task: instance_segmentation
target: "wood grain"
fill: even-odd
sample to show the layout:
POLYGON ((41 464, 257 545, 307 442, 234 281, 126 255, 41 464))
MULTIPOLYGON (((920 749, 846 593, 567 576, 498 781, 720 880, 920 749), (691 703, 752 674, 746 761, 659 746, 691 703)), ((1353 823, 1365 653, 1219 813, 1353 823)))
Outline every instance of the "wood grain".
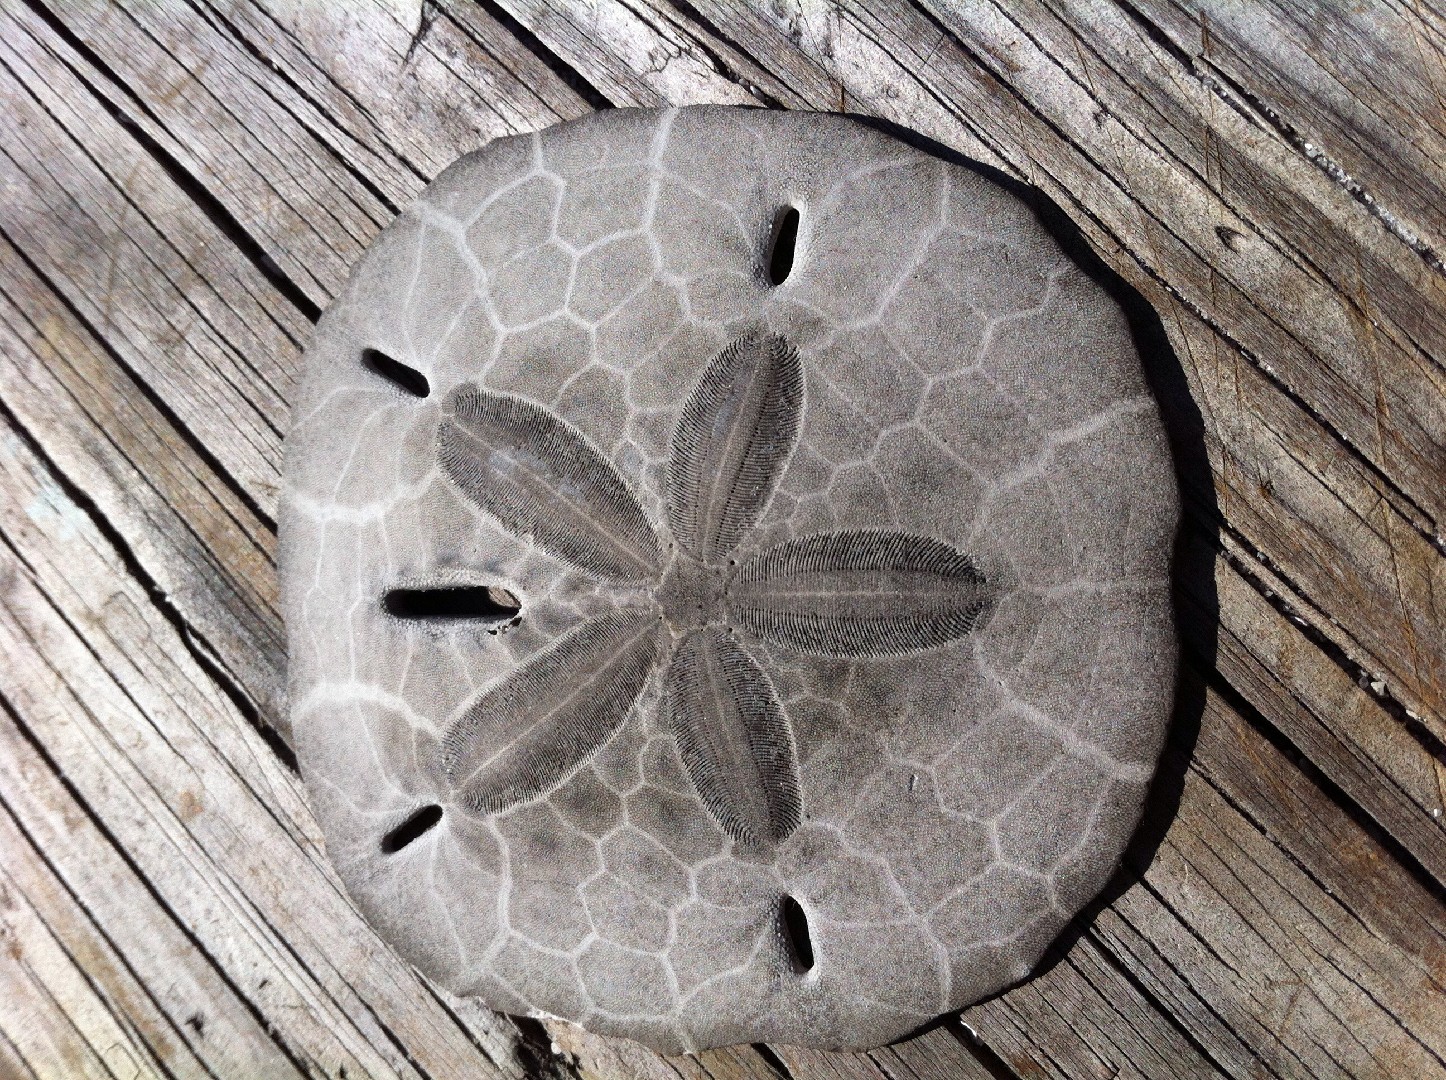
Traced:
POLYGON ((11 430, 0 428, 0 538, 0 646, 7 660, 0 684, 10 723, 43 754, 53 778, 61 778, 107 829, 108 839, 148 884, 159 912, 187 933, 195 949, 245 997, 277 1045, 300 1071, 413 1076, 460 1073, 506 1075, 486 1051, 508 1062, 506 1022, 474 1030, 367 930, 327 867, 296 776, 287 770, 191 655, 178 632, 155 607, 85 511, 72 501, 11 430))
POLYGON ((1366 0, 1325 21, 1284 0, 1246 6, 1166 0, 927 0, 906 4, 499 0, 300 5, 278 0, 198 0, 182 19, 153 4, 0 2, 0 446, 0 933, 0 1073, 7 1075, 433 1075, 739 1078, 1445 1076, 1446 791, 1446 271, 1442 267, 1446 20, 1428 5, 1366 0), (673 1060, 555 1023, 501 1018, 429 988, 362 924, 331 876, 285 748, 273 520, 287 399, 311 324, 376 231, 459 152, 595 108, 700 101, 869 113, 1039 189, 1046 214, 1125 288, 1179 459, 1188 520, 1176 571, 1186 673, 1175 732, 1145 823, 1117 881, 1049 955, 1038 978, 899 1044, 859 1056, 746 1045, 673 1060))
MULTIPOLYGON (((146 883, 108 839, 93 815, 16 722, 0 730, 0 762, 15 785, 6 793, 0 827, 7 862, 3 877, 5 921, 23 924, 6 937, 14 961, 46 980, 77 968, 89 984, 82 993, 100 1010, 86 1035, 103 1027, 147 1072, 210 1072, 216 1075, 299 1076, 294 1064, 231 985, 162 906, 146 883)), ((58 987, 47 996, 66 1003, 77 988, 58 987)), ((32 1055, 30 1060, 44 1072, 51 1054, 32 1055)), ((14 1037, 22 1047, 27 1034, 22 1020, 14 1037)))

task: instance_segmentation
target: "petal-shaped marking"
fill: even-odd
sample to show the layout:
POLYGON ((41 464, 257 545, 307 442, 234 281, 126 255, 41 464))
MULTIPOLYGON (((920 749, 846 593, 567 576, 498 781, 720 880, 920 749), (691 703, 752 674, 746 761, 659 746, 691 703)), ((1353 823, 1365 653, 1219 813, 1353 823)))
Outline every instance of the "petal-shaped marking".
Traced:
POLYGON ((750 559, 741 567, 728 592, 728 609, 737 623, 763 639, 816 655, 845 658, 900 654, 941 645, 966 634, 981 624, 991 605, 994 591, 968 556, 940 540, 893 531, 846 531, 804 536, 776 546, 750 559))
POLYGON ((730 552, 764 511, 796 441, 803 404, 803 371, 797 352, 780 336, 756 332, 732 342, 708 364, 682 412, 674 432, 669 467, 668 519, 679 544, 697 559, 707 564, 730 552))
POLYGON ((657 575, 660 549, 643 510, 621 476, 581 432, 543 407, 516 397, 486 392, 469 383, 454 390, 447 398, 437 437, 437 452, 443 471, 465 495, 493 516, 510 532, 531 538, 545 551, 598 576, 619 581, 645 581, 657 575))
POLYGON ((791 728, 767 676, 725 630, 711 628, 688 634, 677 648, 667 675, 668 707, 678 747, 690 779, 712 815, 723 828, 742 843, 781 842, 801 821, 801 795, 791 728))
POLYGON ((532 659, 476 701, 447 731, 442 744, 443 763, 461 801, 476 811, 493 813, 552 790, 568 777, 618 730, 645 684, 659 653, 660 628, 654 612, 621 611, 588 620, 532 659))

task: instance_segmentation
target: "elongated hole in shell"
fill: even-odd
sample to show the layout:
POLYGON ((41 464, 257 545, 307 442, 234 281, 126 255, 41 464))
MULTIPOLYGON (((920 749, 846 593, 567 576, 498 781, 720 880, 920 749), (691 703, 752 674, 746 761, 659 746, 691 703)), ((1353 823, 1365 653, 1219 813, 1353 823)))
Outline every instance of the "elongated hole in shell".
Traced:
POLYGON ((428 832, 440 822, 444 812, 440 806, 433 804, 417 810, 399 825, 384 835, 379 845, 383 854, 396 854, 428 832))
POLYGON ((796 972, 805 975, 813 969, 815 961, 807 915, 800 903, 793 896, 785 894, 780 903, 780 918, 783 937, 790 951, 796 972))
POLYGON ((793 268, 800 221, 800 212, 796 207, 784 206, 775 214, 768 255, 768 272, 771 285, 780 285, 788 278, 793 268))
POLYGON ((410 395, 419 398, 427 398, 430 393, 430 385, 425 375, 415 369, 376 349, 367 348, 362 351, 361 362, 363 367, 410 395))
POLYGON ((418 589, 400 588, 390 590, 383 596, 383 606, 387 613, 399 618, 416 620, 435 619, 472 619, 503 622, 520 614, 521 603, 511 592, 497 587, 478 585, 418 589))

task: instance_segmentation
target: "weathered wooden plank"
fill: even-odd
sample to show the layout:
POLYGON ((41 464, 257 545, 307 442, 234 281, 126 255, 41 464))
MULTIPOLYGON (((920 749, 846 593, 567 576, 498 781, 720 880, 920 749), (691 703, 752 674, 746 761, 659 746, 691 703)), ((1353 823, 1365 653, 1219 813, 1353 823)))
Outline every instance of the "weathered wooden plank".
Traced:
POLYGON ((555 1061, 585 1080, 686 1080, 711 1080, 716 1077, 731 1080, 777 1080, 777 1071, 771 1068, 753 1047, 743 1046, 673 1057, 663 1057, 634 1042, 598 1036, 567 1023, 551 1022, 546 1025, 555 1061))
POLYGON ((1266 585, 1243 576, 1251 570, 1268 571, 1250 565, 1244 552, 1217 561, 1213 597, 1191 595, 1194 618, 1221 620, 1215 655, 1215 668, 1246 701, 1324 775, 1414 857, 1436 881, 1446 887, 1446 765, 1438 745, 1407 725, 1408 718, 1388 711, 1377 694, 1350 677, 1262 593, 1266 585))
POLYGON ((1140 996, 1128 979, 1098 948, 1076 947, 1060 962, 1004 996, 964 1012, 965 1020, 1011 1069, 1022 1077, 1116 1076, 1120 1077, 1187 1078, 1213 1076, 1219 1071, 1204 1052, 1176 1028, 1139 1009, 1140 996), (1081 1017, 1090 1017, 1090 1023, 1079 1023, 1081 1017))
POLYGON ((818 1080, 897 1080, 904 1077, 919 1080, 1000 1080, 1016 1075, 999 1061, 984 1062, 989 1053, 974 1046, 957 1019, 951 1017, 918 1035, 863 1054, 838 1053, 788 1046, 772 1047, 772 1054, 790 1076, 818 1080))
POLYGON ((20 1049, 5 1032, 0 1024, 0 1075, 17 1078, 15 1080, 40 1080, 37 1074, 23 1056, 20 1049))
POLYGON ((22 734, 12 715, 0 728, 0 768, 11 781, 4 796, 5 814, 0 823, 8 871, 71 955, 79 958, 89 979, 101 985, 124 1018, 131 1042, 152 1046, 155 1057, 174 1073, 206 1071, 218 1076, 286 1076, 298 1073, 295 1065, 193 943, 98 828, 97 824, 22 734))
MULTIPOLYGON (((319 10, 283 5, 273 14, 247 4, 178 21, 159 8, 88 5, 66 10, 62 33, 73 36, 96 60, 85 68, 85 80, 213 196, 316 306, 325 306, 370 238, 448 162, 489 139, 575 115, 586 107, 514 41, 505 66, 487 46, 506 35, 473 6, 457 5, 429 21, 413 46, 411 31, 377 8, 319 10), (288 65, 285 83, 257 55, 261 49, 288 65), (243 33, 256 40, 249 51, 237 38, 243 33)), ((53 41, 51 50, 78 68, 86 63, 79 51, 53 41)))
POLYGON ((589 110, 581 92, 563 79, 497 20, 490 5, 447 0, 424 5, 423 29, 415 39, 370 19, 364 29, 332 10, 274 0, 249 0, 215 7, 228 29, 278 68, 326 113, 327 122, 355 129, 358 142, 391 148, 412 163, 419 176, 429 179, 459 155, 496 136, 528 130, 589 110))
MULTIPOLYGON (((667 101, 674 104, 684 101, 715 100, 714 92, 720 78, 738 87, 748 98, 737 103, 810 111, 812 102, 838 95, 839 85, 802 52, 793 51, 780 58, 784 61, 776 72, 760 65, 736 41, 689 3, 663 5, 649 5, 629 18, 587 23, 588 39, 597 42, 605 55, 619 56, 636 47, 640 35, 653 34, 679 54, 696 56, 701 70, 713 72, 696 90, 686 85, 667 101)), ((772 32, 773 26, 759 16, 749 24, 751 32, 772 32)), ((745 10, 738 13, 746 18, 750 13, 745 10)))
MULTIPOLYGON (((579 6, 542 2, 524 12, 511 5, 500 5, 575 69, 614 106, 652 107, 691 100, 685 93, 723 89, 710 77, 716 74, 701 56, 676 46, 670 49, 634 11, 621 4, 594 4, 579 6), (598 43, 604 37, 623 43, 622 55, 598 43), (667 88, 685 94, 672 97, 649 76, 661 76, 667 88)), ((734 86, 723 92, 735 95, 729 100, 741 103, 752 99, 746 92, 734 86)))
MULTIPOLYGON (((1268 908, 1289 936, 1301 942, 1314 936, 1332 951, 1331 963, 1353 952, 1357 958, 1345 965, 1376 1005, 1400 1018, 1415 1017, 1419 1032, 1439 1054, 1446 1048, 1446 1017, 1432 1005, 1446 981, 1446 890, 1393 859, 1382 841, 1309 779, 1310 768, 1289 770, 1294 755, 1271 744, 1245 716, 1212 690, 1194 759, 1196 770, 1222 798, 1234 806, 1249 829, 1201 830, 1208 843, 1239 843, 1253 852, 1264 839, 1277 851, 1271 858, 1272 872, 1249 890, 1264 904, 1279 886, 1315 921, 1301 923, 1287 907, 1268 908)), ((1229 867, 1234 881, 1247 880, 1249 859, 1229 867)), ((1213 821, 1201 814, 1196 822, 1213 821)))
MULTIPOLYGON (((228 53, 207 50, 209 25, 201 19, 157 18, 161 30, 171 30, 165 39, 157 40, 155 28, 142 25, 146 7, 128 11, 116 5, 83 4, 65 11, 76 32, 111 43, 108 58, 146 56, 151 84, 134 89, 117 81, 105 70, 85 63, 37 12, 16 9, 12 15, 51 64, 58 62, 84 80, 87 88, 170 155, 189 174, 210 180, 209 189, 224 194, 223 202, 246 234, 284 237, 282 272, 314 302, 322 305, 343 278, 336 276, 336 259, 353 260, 371 236, 392 216, 361 177, 327 166, 328 151, 247 72, 230 63, 228 53), (169 139, 146 107, 141 93, 184 96, 184 108, 173 110, 193 123, 185 142, 169 139), (202 55, 231 92, 223 101, 187 79, 183 62, 194 62, 202 55), (304 175, 314 178, 310 189, 298 190, 295 180, 304 175)), ((114 75, 129 79, 130 64, 114 75)))
POLYGON ((44 982, 49 996, 91 1044, 104 1047, 108 1060, 124 1053, 135 1071, 147 1075, 300 1075, 212 972, 197 965, 199 957, 103 839, 12 724, 0 725, 0 761, 13 782, 0 812, 0 850, 5 850, 5 864, 0 870, 0 920, 9 926, 10 959, 44 982), (63 860, 92 887, 84 900, 57 877, 54 860, 63 860), (35 830, 21 831, 21 817, 38 811, 35 830), (198 1002, 221 1006, 209 1014, 198 1010, 198 1002))
POLYGON ((16 437, 0 433, 0 562, 0 646, 7 658, 0 693, 171 911, 303 1066, 333 1075, 342 1065, 355 1075, 516 1075, 507 1029, 464 1026, 361 920, 326 865, 299 786, 209 679, 79 506, 70 501, 16 437))
POLYGON ((1427 643, 1439 639, 1443 618, 1441 589, 1443 566, 1438 550, 1385 499, 1368 467, 1332 443, 1325 431, 1275 391, 1263 375, 1222 349, 1220 341, 1198 336, 1205 325, 1188 312, 1177 312, 1178 320, 1169 326, 1192 396, 1206 420, 1202 434, 1210 461, 1213 492, 1186 491, 1187 509, 1209 527, 1217 511, 1229 534, 1288 580, 1302 600, 1301 613, 1322 637, 1329 639, 1361 665, 1387 681, 1441 733, 1446 730, 1440 679, 1442 656, 1427 643))
POLYGON ((1181 357, 1202 410, 1208 410, 1213 422, 1208 438, 1220 514, 1231 533, 1259 560, 1270 565, 1301 599, 1300 612, 1322 637, 1335 643, 1356 663, 1386 684, 1430 726, 1438 740, 1446 734, 1446 657, 1438 646, 1446 620, 1442 587, 1446 567, 1434 545, 1380 497, 1366 468, 1331 444, 1261 380, 1212 349, 1198 350, 1189 341, 1181 357))
POLYGON ((12 1004, 0 1021, 0 1032, 28 1074, 45 1076, 106 1077, 113 1076, 101 1055, 101 1050, 87 1037, 97 1032, 86 1032, 67 1011, 68 1004, 79 1008, 86 995, 83 978, 63 956, 56 956, 53 940, 14 925, 16 909, 11 908, 0 919, 0 929, 7 955, 7 962, 0 965, 0 999, 12 1004), (72 994, 61 988, 59 999, 46 984, 47 976, 59 980, 69 977, 72 986, 79 983, 72 994), (30 948, 39 954, 33 962, 26 954, 30 948))
POLYGON ((1246 5, 1224 3, 1184 4, 1172 1, 1140 3, 1136 9, 1148 32, 1164 35, 1191 63, 1218 78, 1280 120, 1284 135, 1359 199, 1379 209, 1387 226, 1409 242, 1413 237, 1422 256, 1438 263, 1446 233, 1446 186, 1443 182, 1446 142, 1446 22, 1430 4, 1381 2, 1335 7, 1326 19, 1306 7, 1277 2, 1246 5))
POLYGON ((841 109, 837 84, 806 57, 795 53, 778 72, 755 63, 743 48, 701 14, 699 7, 648 3, 635 7, 621 3, 579 6, 555 0, 504 0, 502 6, 602 91, 613 104, 638 107, 701 103, 819 108, 821 100, 841 109))
POLYGON ((72 953, 31 902, 21 884, 8 867, 0 870, 0 888, 6 902, 0 910, 0 933, 13 974, 32 983, 19 997, 6 993, 6 1000, 45 1004, 50 1020, 39 1023, 19 1021, 14 1037, 22 1041, 37 1028, 53 1032, 49 1052, 35 1048, 29 1053, 33 1064, 55 1052, 77 1075, 159 1078, 164 1075, 157 1049, 137 1037, 133 1014, 118 1010, 109 986, 97 985, 106 973, 94 955, 72 953), (75 1050, 59 1050, 69 1035, 75 1039, 75 1050))
POLYGON ((805 1048, 779 1046, 772 1051, 791 1076, 806 1076, 818 1080, 888 1080, 888 1074, 881 1069, 872 1055, 833 1053, 805 1048))
POLYGON ((922 1080, 1000 1080, 1012 1074, 1001 1064, 986 1055, 982 1060, 972 1039, 955 1024, 945 1028, 939 1028, 920 1037, 878 1051, 873 1055, 886 1078, 898 1077, 904 1070, 922 1080))
POLYGON ((1446 975, 1441 898, 1421 886, 1314 786, 1235 712, 1212 692, 1177 819, 1139 889, 1129 890, 1098 922, 1094 932, 1116 948, 1134 973, 1199 1037, 1213 1025, 1227 1027, 1248 1045, 1260 1071, 1275 1075, 1342 1076, 1443 1075, 1446 1028, 1438 1007, 1446 975))
POLYGON ((0 149, 0 179, 8 194, 3 231, 88 325, 96 329, 122 363, 144 381, 190 431, 204 433, 204 445, 244 495, 268 515, 273 514, 279 481, 279 443, 286 419, 285 402, 309 323, 78 81, 5 12, 0 14, 0 83, 10 137, 0 149))
POLYGON ((6 241, 0 238, 0 403, 75 491, 82 493, 120 540, 153 594, 157 595, 266 722, 286 732, 283 700, 284 645, 275 595, 274 533, 220 478, 124 370, 6 241))
POLYGON ((729 1047, 681 1057, 661 1057, 632 1042, 595 1036, 569 1024, 549 1024, 559 1061, 587 1080, 750 1080, 777 1080, 780 1074, 804 1080, 989 1080, 1001 1080, 1013 1074, 1000 1067, 992 1073, 969 1048, 957 1021, 952 1018, 922 1034, 867 1053, 834 1053, 780 1045, 763 1051, 749 1046, 729 1047))

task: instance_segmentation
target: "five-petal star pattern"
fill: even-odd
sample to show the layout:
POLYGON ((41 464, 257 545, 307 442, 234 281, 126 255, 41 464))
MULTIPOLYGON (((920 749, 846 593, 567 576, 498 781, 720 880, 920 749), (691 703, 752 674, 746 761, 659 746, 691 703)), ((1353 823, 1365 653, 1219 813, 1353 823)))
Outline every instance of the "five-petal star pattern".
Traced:
POLYGON ((805 404, 804 364, 797 351, 778 335, 755 329, 730 344, 707 364, 675 422, 666 477, 666 526, 656 527, 623 477, 579 430, 538 403, 465 384, 449 393, 435 442, 442 471, 462 495, 508 530, 597 580, 622 586, 615 609, 587 618, 481 694, 451 725, 442 743, 443 764, 461 802, 479 812, 497 812, 555 789, 619 730, 654 673, 661 670, 667 713, 688 777, 715 820, 740 844, 767 847, 784 840, 802 821, 803 809, 793 732, 770 675, 749 644, 761 641, 813 657, 860 658, 896 655, 940 647, 978 628, 993 604, 992 587, 968 555, 933 537, 889 530, 853 530, 808 534, 756 551, 747 539, 764 514, 798 441, 805 404))

